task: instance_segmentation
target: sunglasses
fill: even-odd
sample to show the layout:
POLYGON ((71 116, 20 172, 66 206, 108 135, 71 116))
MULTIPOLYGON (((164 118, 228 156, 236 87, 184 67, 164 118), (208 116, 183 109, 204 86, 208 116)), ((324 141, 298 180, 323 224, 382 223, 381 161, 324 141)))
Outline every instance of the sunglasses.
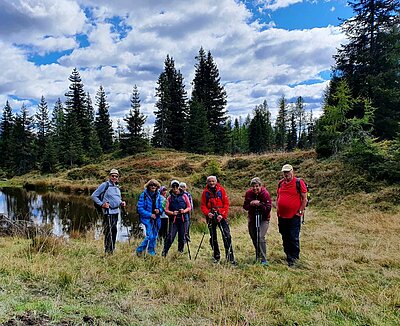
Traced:
POLYGON ((117 175, 111 175, 112 178, 119 178, 119 176, 117 175))

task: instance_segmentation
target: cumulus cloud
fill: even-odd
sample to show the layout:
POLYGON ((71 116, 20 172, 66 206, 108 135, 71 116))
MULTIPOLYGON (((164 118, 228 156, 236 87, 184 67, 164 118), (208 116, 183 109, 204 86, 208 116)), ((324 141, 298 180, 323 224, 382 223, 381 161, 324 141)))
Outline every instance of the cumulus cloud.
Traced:
MULTIPOLYGON (((110 106, 110 113, 115 119, 123 117, 129 110, 129 101, 133 85, 137 85, 141 95, 143 113, 149 116, 148 123, 154 121, 155 88, 167 54, 173 57, 177 68, 182 72, 189 96, 194 72, 195 57, 202 45, 206 51, 210 50, 218 66, 222 82, 227 90, 229 114, 234 117, 245 116, 266 99, 272 112, 275 112, 279 98, 284 94, 289 100, 302 95, 309 103, 309 107, 316 107, 327 82, 318 75, 322 71, 329 70, 333 62, 332 55, 338 45, 344 41, 344 37, 336 27, 290 30, 279 29, 254 17, 252 11, 240 2, 232 0, 194 0, 189 6, 186 1, 178 0, 165 2, 156 0, 143 1, 135 0, 108 1, 104 0, 57 1, 45 0, 0 0, 0 32, 1 42, 0 64, 4 67, 0 79, 0 101, 6 98, 39 99, 44 94, 51 107, 59 96, 63 100, 69 84, 68 78, 73 68, 78 68, 86 90, 94 97, 100 85, 104 86, 110 106), (65 53, 50 64, 35 64, 31 58, 32 54, 44 56, 55 51, 65 53), (77 35, 83 35, 87 41, 84 47, 80 47, 77 35), (307 80, 314 80, 310 86, 307 80)), ((295 3, 295 0, 265 2, 276 8, 295 3)))

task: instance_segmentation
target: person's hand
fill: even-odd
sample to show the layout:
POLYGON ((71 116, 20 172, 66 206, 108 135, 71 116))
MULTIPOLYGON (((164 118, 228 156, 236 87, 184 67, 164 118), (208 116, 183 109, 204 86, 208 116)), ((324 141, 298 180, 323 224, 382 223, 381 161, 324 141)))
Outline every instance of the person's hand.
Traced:
POLYGON ((250 205, 255 206, 259 206, 260 205, 260 201, 258 200, 254 200, 250 202, 250 205))
POLYGON ((213 213, 209 212, 211 213, 208 213, 208 216, 211 220, 213 217, 213 213))
POLYGON ((126 207, 126 202, 124 201, 122 201, 121 204, 122 207, 126 207))
POLYGON ((154 212, 155 214, 159 214, 160 213, 159 209, 155 208, 157 209, 154 209, 154 212))
POLYGON ((106 203, 103 203, 101 207, 107 209, 110 207, 110 206, 109 202, 104 202, 106 203))
POLYGON ((179 213, 182 214, 184 213, 184 209, 180 208, 182 209, 179 209, 179 213))
POLYGON ((151 217, 152 219, 156 219, 156 214, 152 214, 151 217))
POLYGON ((223 218, 222 215, 218 215, 217 217, 217 221, 220 222, 222 219, 223 218))

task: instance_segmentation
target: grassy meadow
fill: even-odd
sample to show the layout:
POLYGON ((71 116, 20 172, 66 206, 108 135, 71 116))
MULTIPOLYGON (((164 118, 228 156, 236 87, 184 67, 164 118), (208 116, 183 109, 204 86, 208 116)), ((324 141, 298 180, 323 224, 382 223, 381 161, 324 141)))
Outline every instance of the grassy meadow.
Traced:
POLYGON ((195 197, 199 197, 206 175, 218 171, 232 201, 231 226, 234 252, 239 265, 235 267, 226 263, 212 264, 207 232, 196 261, 193 260, 206 227, 202 222, 197 210, 193 219, 198 221, 192 230, 190 247, 192 260, 188 258, 186 246, 184 254, 178 254, 176 240, 167 257, 136 257, 132 252, 142 239, 132 238, 129 243, 118 243, 115 255, 104 255, 102 241, 95 241, 93 232, 69 239, 39 237, 35 240, 18 237, 0 237, 0 325, 289 325, 400 325, 400 265, 399 236, 400 229, 399 186, 374 183, 357 171, 353 171, 334 161, 318 161, 313 152, 235 157, 210 158, 192 154, 160 151, 150 157, 143 154, 115 161, 107 161, 100 166, 89 166, 45 177, 33 174, 12 181, 35 183, 61 188, 77 189, 82 192, 92 188, 106 175, 109 168, 116 166, 122 173, 121 184, 132 192, 139 191, 148 178, 155 177, 164 183, 173 178, 186 181, 195 197), (281 165, 286 162, 294 165, 297 172, 310 184, 313 197, 301 233, 301 257, 299 267, 290 269, 286 266, 274 211, 267 237, 269 267, 254 264, 254 251, 247 231, 246 216, 240 207, 244 192, 251 177, 260 175, 273 195, 281 165))

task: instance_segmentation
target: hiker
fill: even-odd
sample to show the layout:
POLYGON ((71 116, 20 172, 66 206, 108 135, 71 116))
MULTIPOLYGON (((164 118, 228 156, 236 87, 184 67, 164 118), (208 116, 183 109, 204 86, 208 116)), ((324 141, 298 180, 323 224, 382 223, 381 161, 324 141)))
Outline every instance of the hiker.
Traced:
POLYGON ((210 244, 213 251, 213 259, 215 263, 218 263, 220 259, 220 253, 217 236, 217 225, 221 232, 225 249, 226 259, 234 265, 238 265, 234 259, 234 257, 230 230, 227 218, 228 218, 229 202, 225 189, 217 182, 216 176, 208 176, 206 186, 202 193, 201 202, 201 210, 206 218, 210 234, 210 244))
POLYGON ((190 202, 191 208, 191 210, 186 214, 185 215, 185 235, 184 240, 190 242, 190 236, 189 232, 190 228, 190 220, 191 214, 193 211, 194 210, 193 205, 193 199, 191 194, 188 190, 187 184, 184 182, 180 182, 179 185, 180 189, 182 189, 184 193, 188 196, 190 202))
POLYGON ((299 258, 300 250, 300 233, 301 221, 307 202, 307 188, 303 180, 299 179, 300 184, 299 191, 298 191, 294 174, 293 167, 289 164, 284 164, 281 170, 283 173, 283 179, 279 181, 277 192, 277 205, 278 227, 282 237, 284 251, 286 255, 288 266, 293 268, 299 258))
POLYGON ((246 191, 243 207, 248 213, 248 231, 253 243, 256 253, 256 262, 260 261, 262 265, 268 265, 266 254, 266 241, 265 236, 269 227, 271 207, 271 198, 269 193, 266 188, 262 186, 262 182, 260 178, 256 177, 250 180, 250 184, 251 188, 246 191))
POLYGON ((105 253, 113 254, 115 247, 117 232, 117 224, 120 211, 120 206, 125 207, 126 203, 121 198, 121 192, 118 185, 119 173, 118 169, 111 169, 109 175, 109 180, 104 182, 92 193, 91 197, 95 204, 101 207, 103 218, 103 225, 104 241, 105 253))
POLYGON ((185 216, 191 209, 190 201, 188 197, 180 187, 179 189, 179 181, 173 179, 170 184, 171 187, 170 194, 167 199, 165 211, 169 217, 169 221, 170 225, 168 235, 164 245, 162 256, 165 257, 175 239, 177 232, 178 234, 178 251, 182 254, 184 249, 185 223, 185 216))
POLYGON ((156 179, 151 179, 145 184, 144 189, 139 198, 137 205, 137 211, 138 211, 141 223, 145 226, 146 234, 144 239, 141 244, 137 247, 136 251, 136 255, 141 256, 147 249, 147 253, 151 256, 155 256, 156 252, 155 251, 156 243, 161 223, 160 218, 164 210, 162 206, 162 198, 159 191, 160 184, 156 179))
POLYGON ((167 187, 165 186, 161 186, 160 189, 160 194, 162 198, 162 206, 164 210, 161 216, 161 223, 158 235, 159 242, 165 244, 165 241, 168 234, 168 217, 165 212, 166 203, 167 195, 167 187))

